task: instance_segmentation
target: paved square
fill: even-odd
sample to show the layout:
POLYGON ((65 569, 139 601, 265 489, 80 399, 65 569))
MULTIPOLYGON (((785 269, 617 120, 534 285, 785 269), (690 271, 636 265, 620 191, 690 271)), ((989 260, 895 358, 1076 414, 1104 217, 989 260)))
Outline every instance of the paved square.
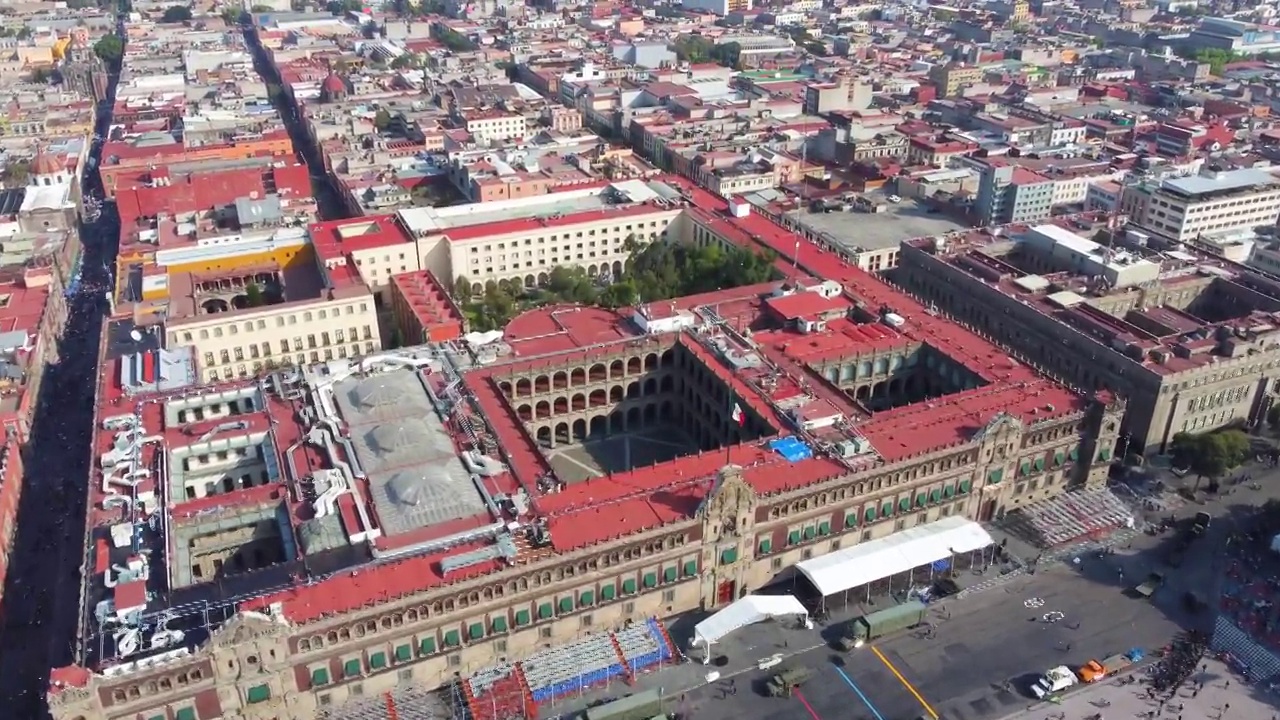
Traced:
POLYGON ((568 483, 577 483, 592 478, 668 461, 674 458, 697 452, 697 447, 681 432, 673 428, 652 428, 641 431, 616 434, 571 445, 558 447, 546 453, 550 463, 560 479, 568 483))

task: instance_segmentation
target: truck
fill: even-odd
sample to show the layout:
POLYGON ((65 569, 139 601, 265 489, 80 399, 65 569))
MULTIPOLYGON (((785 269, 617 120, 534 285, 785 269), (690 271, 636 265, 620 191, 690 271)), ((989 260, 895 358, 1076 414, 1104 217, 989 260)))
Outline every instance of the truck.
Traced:
POLYGON ((637 693, 609 702, 588 709, 583 716, 586 720, 650 720, 662 714, 662 697, 656 689, 637 693))
POLYGON ((1067 689, 1077 684, 1076 674, 1066 665, 1052 668, 1048 670, 1033 681, 1030 687, 1032 694, 1039 700, 1067 689))
POLYGON ((910 628, 923 623, 927 613, 927 606, 918 600, 908 600, 902 604, 857 618, 851 621, 846 629, 845 636, 855 640, 869 641, 891 633, 910 628))
POLYGON ((1151 572, 1143 582, 1134 588, 1134 592, 1141 596, 1150 598, 1155 592, 1164 582, 1164 577, 1162 573, 1156 572, 1151 572))
POLYGON ((1196 537, 1203 535, 1210 525, 1212 517, 1210 513, 1201 511, 1197 513, 1194 518, 1191 530, 1191 534, 1196 537))
POLYGON ((805 682, 812 677, 813 673, 809 668, 801 666, 794 666, 783 670, 769 678, 766 684, 766 689, 769 696, 789 698, 795 689, 799 688, 805 682))
POLYGON ((1088 661, 1078 672, 1080 679, 1086 683, 1092 683, 1100 681, 1128 667, 1133 663, 1128 654, 1121 653, 1109 657, 1101 661, 1095 660, 1088 661))

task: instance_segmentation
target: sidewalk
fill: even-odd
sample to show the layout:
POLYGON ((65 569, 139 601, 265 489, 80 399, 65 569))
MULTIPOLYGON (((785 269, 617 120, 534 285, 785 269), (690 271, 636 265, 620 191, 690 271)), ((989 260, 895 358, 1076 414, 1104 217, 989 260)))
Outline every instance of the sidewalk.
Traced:
POLYGON ((1237 676, 1218 660, 1207 660, 1208 670, 1196 672, 1172 699, 1163 703, 1147 697, 1145 684, 1120 685, 1113 679, 1067 691, 1060 703, 1037 703, 1027 709, 1009 715, 1003 720, 1082 720, 1097 716, 1109 720, 1113 718, 1152 718, 1156 720, 1272 720, 1280 719, 1280 696, 1261 687, 1242 684, 1237 676), (1204 686, 1196 692, 1200 682, 1204 686))

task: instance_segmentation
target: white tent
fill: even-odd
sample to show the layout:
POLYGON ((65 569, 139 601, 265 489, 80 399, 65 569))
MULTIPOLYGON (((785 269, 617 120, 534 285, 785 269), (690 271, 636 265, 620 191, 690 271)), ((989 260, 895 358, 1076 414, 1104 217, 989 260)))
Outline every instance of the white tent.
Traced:
POLYGON ((807 620, 808 611, 794 596, 788 595, 774 596, 750 595, 737 601, 698 624, 695 628, 693 642, 703 644, 706 648, 704 664, 710 661, 710 646, 740 628, 774 617, 793 615, 807 620))
POLYGON ((960 516, 952 516, 932 523, 903 530, 884 538, 858 544, 852 547, 798 563, 796 567, 824 597, 843 592, 905 571, 989 546, 993 541, 987 532, 977 523, 960 516))

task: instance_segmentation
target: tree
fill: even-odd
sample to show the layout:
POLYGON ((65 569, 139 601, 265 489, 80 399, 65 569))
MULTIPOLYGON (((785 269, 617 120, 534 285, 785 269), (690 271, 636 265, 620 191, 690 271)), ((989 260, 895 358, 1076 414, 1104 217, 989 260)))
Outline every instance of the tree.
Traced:
POLYGON ((1274 405, 1267 410, 1266 421, 1268 425, 1275 429, 1280 426, 1280 405, 1274 405))
POLYGON ((273 12, 274 8, 270 6, 266 5, 252 5, 250 11, 253 13, 266 13, 273 12))
POLYGON ((0 172, 0 178, 6 186, 13 187, 21 187, 26 185, 28 180, 30 168, 29 160, 25 159, 19 159, 8 163, 0 172))
POLYGON ((105 62, 109 64, 118 62, 122 59, 124 50, 124 43, 122 39, 115 35, 108 35, 99 39, 93 46, 94 53, 105 62))
POLYGON ((741 56, 741 45, 736 42, 731 42, 717 45, 710 51, 710 58, 723 66, 732 68, 738 66, 741 56))
POLYGON ((1194 435, 1187 433, 1179 433, 1172 438, 1170 445, 1170 451, 1177 466, 1187 468, 1197 476, 1193 491, 1198 489, 1201 480, 1206 477, 1214 481, 1247 459, 1251 447, 1249 437, 1242 431, 1235 429, 1227 429, 1194 435))
POLYGON ((825 44, 820 41, 815 40, 804 43, 804 49, 811 54, 819 56, 823 56, 827 55, 827 48, 825 44))
POLYGON ((465 304, 471 300, 472 294, 471 282, 464 275, 460 275, 454 280, 453 292, 456 299, 460 304, 465 304))
POLYGON ((364 7, 360 0, 332 0, 326 4, 326 8, 332 15, 339 15, 348 12, 358 12, 362 11, 364 7))
POLYGON ((693 64, 708 62, 712 57, 711 53, 715 48, 714 43, 709 39, 700 35, 687 35, 677 38, 670 46, 681 61, 693 64))
POLYGON ((385 108, 380 108, 375 112, 374 122, 375 128, 381 132, 386 130, 390 125, 392 121, 392 116, 389 110, 385 108))
POLYGON ((189 7, 181 5, 174 5, 166 8, 161 17, 161 22, 166 23, 179 23, 186 22, 192 19, 193 15, 189 7))
POLYGON ((410 68, 418 66, 419 61, 418 56, 412 53, 405 53, 391 60, 390 67, 397 70, 410 68))
POLYGON ((260 307, 266 303, 262 290, 256 283, 251 283, 245 287, 245 298, 246 306, 251 308, 260 307))

